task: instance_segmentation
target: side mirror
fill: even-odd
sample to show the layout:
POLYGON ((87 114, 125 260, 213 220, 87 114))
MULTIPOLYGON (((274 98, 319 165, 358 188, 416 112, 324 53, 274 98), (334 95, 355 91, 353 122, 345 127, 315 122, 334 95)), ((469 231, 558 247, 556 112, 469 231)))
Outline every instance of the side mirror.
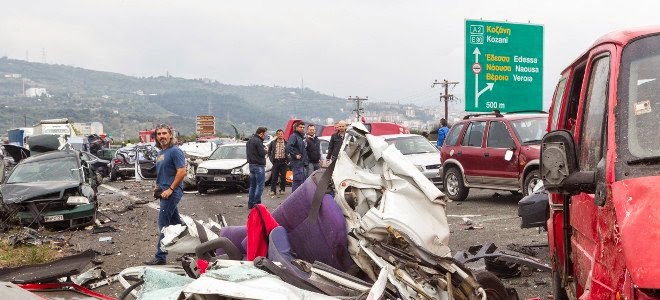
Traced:
POLYGON ((541 146, 540 166, 541 178, 547 191, 551 193, 574 195, 581 192, 594 193, 595 189, 595 172, 591 171, 578 171, 576 149, 573 136, 571 132, 564 130, 559 130, 548 133, 544 137, 541 146))

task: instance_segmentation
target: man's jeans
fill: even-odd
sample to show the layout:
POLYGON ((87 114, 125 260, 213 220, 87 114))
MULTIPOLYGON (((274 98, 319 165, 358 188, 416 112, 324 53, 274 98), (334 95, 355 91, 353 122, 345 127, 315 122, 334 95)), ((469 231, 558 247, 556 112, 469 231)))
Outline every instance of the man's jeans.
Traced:
POLYGON ((286 180, 287 164, 284 159, 279 160, 275 159, 273 162, 271 182, 271 190, 273 193, 276 192, 278 181, 280 186, 280 191, 284 191, 286 186, 286 180))
POLYGON ((261 165, 255 165, 249 164, 250 178, 250 183, 248 195, 248 208, 251 208, 255 205, 261 203, 261 197, 264 189, 265 179, 265 166, 261 165))
POLYGON ((156 251, 155 258, 162 261, 166 261, 167 252, 160 250, 160 243, 164 236, 162 233, 162 229, 167 226, 179 224, 184 224, 181 218, 177 207, 183 195, 183 192, 181 188, 176 188, 169 197, 168 199, 161 199, 160 202, 159 218, 158 220, 159 236, 156 247, 156 251))
POLYGON ((292 168, 293 175, 292 192, 296 190, 304 181, 306 177, 305 176, 305 166, 299 166, 301 167, 296 167, 292 168))
POLYGON ((306 167, 306 177, 309 177, 312 173, 320 168, 320 164, 318 162, 314 163, 312 163, 310 162, 306 167))

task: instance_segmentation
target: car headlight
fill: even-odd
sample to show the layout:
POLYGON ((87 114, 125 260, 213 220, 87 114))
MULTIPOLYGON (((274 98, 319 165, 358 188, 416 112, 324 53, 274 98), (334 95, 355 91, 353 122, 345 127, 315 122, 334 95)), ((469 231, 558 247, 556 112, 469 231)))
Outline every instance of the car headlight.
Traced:
POLYGON ((421 165, 414 165, 422 172, 426 171, 425 170, 425 167, 421 165))
POLYGON ((231 174, 237 175, 241 175, 243 174, 243 170, 240 166, 239 168, 236 168, 232 169, 231 174))
POLYGON ((83 196, 69 196, 67 199, 66 204, 69 205, 78 205, 89 204, 90 202, 88 198, 83 196))
POLYGON ((198 167, 196 172, 199 174, 206 174, 208 173, 208 169, 207 168, 199 167, 198 167))

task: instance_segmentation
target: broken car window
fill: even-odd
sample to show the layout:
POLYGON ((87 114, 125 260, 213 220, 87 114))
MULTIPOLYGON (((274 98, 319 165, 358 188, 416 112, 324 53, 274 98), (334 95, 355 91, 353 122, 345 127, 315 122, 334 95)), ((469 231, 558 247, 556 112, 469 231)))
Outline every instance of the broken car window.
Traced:
POLYGON ((80 172, 75 158, 71 157, 64 158, 21 164, 17 165, 6 182, 8 183, 38 182, 57 181, 80 181, 80 172))

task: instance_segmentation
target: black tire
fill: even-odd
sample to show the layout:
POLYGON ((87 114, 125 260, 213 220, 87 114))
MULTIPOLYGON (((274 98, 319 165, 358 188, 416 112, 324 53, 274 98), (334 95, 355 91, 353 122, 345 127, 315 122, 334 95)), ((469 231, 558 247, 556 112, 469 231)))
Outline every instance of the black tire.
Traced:
POLYGON ((110 172, 109 180, 112 181, 116 181, 118 179, 118 175, 116 169, 114 168, 112 168, 110 172))
POLYGON ((477 281, 485 291, 488 300, 509 300, 509 295, 504 285, 500 279, 492 273, 487 271, 475 271, 474 274, 477 281))
POLYGON ((443 184, 445 192, 449 199, 456 201, 461 201, 465 200, 469 192, 469 188, 465 187, 462 174, 459 169, 455 167, 450 167, 444 174, 444 179, 443 184))
POLYGON ((522 188, 523 194, 525 196, 527 196, 532 193, 533 188, 540 179, 540 174, 539 170, 532 170, 525 176, 522 188))
POLYGON ((552 272, 552 289, 553 295, 555 300, 567 300, 568 298, 566 291, 561 285, 561 279, 560 274, 558 271, 554 270, 552 272))

